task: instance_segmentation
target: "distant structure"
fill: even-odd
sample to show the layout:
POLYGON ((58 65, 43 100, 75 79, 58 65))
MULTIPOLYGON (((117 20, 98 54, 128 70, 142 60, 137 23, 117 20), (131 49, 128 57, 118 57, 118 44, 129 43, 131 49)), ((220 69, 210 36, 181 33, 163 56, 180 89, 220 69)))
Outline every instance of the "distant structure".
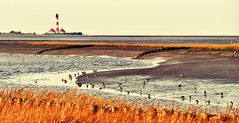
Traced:
POLYGON ((55 28, 56 33, 59 33, 59 16, 60 15, 56 14, 56 30, 55 28))
POLYGON ((49 32, 45 34, 57 34, 72 35, 83 35, 82 32, 66 32, 62 27, 60 30, 59 25, 59 14, 56 14, 56 28, 54 28, 56 29, 52 28, 48 31, 49 32))
POLYGON ((60 15, 56 14, 56 26, 55 31, 52 27, 49 31, 49 33, 53 34, 57 34, 55 33, 60 34, 64 34, 67 32, 62 28, 63 29, 59 29, 59 16, 60 15))

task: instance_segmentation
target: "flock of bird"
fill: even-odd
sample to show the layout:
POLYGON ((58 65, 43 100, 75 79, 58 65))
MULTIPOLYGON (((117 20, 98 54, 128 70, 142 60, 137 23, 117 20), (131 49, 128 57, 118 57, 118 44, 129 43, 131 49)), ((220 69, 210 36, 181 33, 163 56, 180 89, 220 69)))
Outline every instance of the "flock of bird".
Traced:
MULTIPOLYGON (((86 80, 84 79, 82 79, 82 82, 77 82, 76 80, 75 84, 76 83, 78 87, 82 87, 83 84, 85 84, 87 89, 88 88, 91 87, 91 88, 95 88, 95 86, 92 82, 90 83, 86 82, 86 80)), ((186 96, 182 95, 181 98, 182 101, 189 100, 190 103, 192 100, 192 95, 189 95, 187 99, 186 96)), ((118 86, 119 91, 122 92, 123 92, 123 82, 120 82, 116 81, 116 83, 118 86)), ((149 78, 148 78, 143 81, 142 82, 142 88, 146 88, 145 87, 150 80, 149 78)), ((101 90, 106 88, 106 86, 105 82, 101 82, 101 86, 98 88, 101 90)), ((71 81, 73 81, 73 77, 71 74, 69 74, 68 79, 71 81)), ((205 90, 202 96, 206 97, 204 98, 206 99, 207 95, 207 91, 205 90)), ((220 98, 223 99, 224 97, 224 95, 222 91, 221 93, 217 93, 220 94, 220 98)), ((180 84, 176 86, 177 88, 181 89, 183 86, 184 85, 180 84)), ((206 100, 205 103, 205 104, 210 105, 211 101, 210 100, 206 100)), ((141 88, 139 91, 140 96, 141 95, 143 95, 143 91, 141 88)), ((80 74, 78 73, 73 75, 76 79, 78 74, 79 77, 80 74)), ((197 93, 197 87, 194 87, 194 93, 197 93)), ((195 101, 196 104, 199 104, 199 100, 197 98, 195 101)), ((62 82, 67 83, 67 80, 66 79, 62 79, 62 82)), ((151 95, 149 94, 147 94, 148 99, 151 99, 151 95)), ((123 78, 122 81, 127 82, 127 78, 123 78)), ((178 75, 181 76, 179 77, 183 77, 185 75, 182 73, 178 75)), ((86 75, 86 72, 84 71, 83 70, 82 75, 86 75)), ((98 73, 97 72, 97 70, 93 70, 93 73, 98 73)), ((168 75, 165 73, 162 75, 165 77, 168 75)), ((232 107, 233 103, 233 102, 231 101, 230 103, 232 107)), ((127 94, 131 94, 129 93, 131 92, 127 91, 126 90, 127 94)), ((89 78, 88 74, 86 77, 87 78, 89 78)), ((96 78, 96 74, 95 75, 96 78)))

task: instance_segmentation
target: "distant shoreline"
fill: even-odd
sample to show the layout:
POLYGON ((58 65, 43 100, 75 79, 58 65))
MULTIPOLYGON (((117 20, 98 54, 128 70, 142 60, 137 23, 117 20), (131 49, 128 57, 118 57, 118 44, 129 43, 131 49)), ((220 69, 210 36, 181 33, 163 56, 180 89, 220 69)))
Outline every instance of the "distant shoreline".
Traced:
POLYGON ((62 36, 70 36, 75 37, 73 36, 80 37, 239 37, 239 35, 119 35, 121 34, 117 35, 118 34, 112 35, 88 35, 84 34, 82 35, 78 35, 62 34, 34 34, 30 33, 16 34, 5 33, 1 33, 0 36, 26 36, 26 37, 28 36, 32 36, 36 37, 40 36, 40 37, 44 36, 48 37, 49 36, 53 36, 51 37, 57 36, 61 37, 62 36))

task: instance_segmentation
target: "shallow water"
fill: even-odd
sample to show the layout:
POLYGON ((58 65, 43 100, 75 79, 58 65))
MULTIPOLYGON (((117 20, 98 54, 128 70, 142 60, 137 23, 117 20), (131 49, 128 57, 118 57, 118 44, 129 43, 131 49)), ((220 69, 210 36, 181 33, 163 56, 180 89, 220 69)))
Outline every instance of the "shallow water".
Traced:
POLYGON ((121 58, 106 56, 88 56, 66 55, 32 55, 18 54, 14 54, 0 53, 0 82, 6 81, 10 81, 14 82, 18 84, 28 84, 33 82, 38 81, 38 84, 44 85, 44 83, 55 85, 58 85, 57 81, 61 80, 66 75, 65 78, 66 79, 70 72, 72 74, 78 73, 82 71, 103 70, 116 69, 135 68, 155 65, 149 61, 137 60, 129 58, 121 58), (61 76, 62 78, 57 78, 57 76, 61 76))
MULTIPOLYGON (((197 107, 218 108, 226 107, 232 100, 237 107, 239 100, 238 91, 239 85, 237 84, 225 84, 225 80, 202 80, 194 79, 174 78, 163 77, 160 79, 151 79, 147 81, 145 86, 143 86, 143 82, 150 76, 127 76, 129 77, 103 78, 98 78, 99 82, 95 84, 94 90, 92 87, 86 88, 86 84, 83 84, 81 88, 78 88, 79 92, 86 92, 93 95, 102 96, 106 98, 116 98, 137 102, 141 104, 149 103, 165 105, 172 103, 175 105, 186 106, 192 105, 197 107), (106 89, 101 90, 98 88, 102 87, 102 81, 106 81, 106 89), (123 90, 121 93, 119 86, 116 81, 122 83, 123 90), (207 97, 203 96, 205 89, 207 92, 207 97), (183 102, 180 96, 185 96, 185 100, 183 102), (220 92, 224 93, 223 99, 221 98, 220 92), (210 106, 205 102, 210 100, 210 106), (148 99, 148 94, 150 94, 151 99, 148 99), (200 104, 195 104, 197 99, 200 104), (179 83, 183 87, 178 88, 179 83), (190 102, 189 96, 193 96, 190 102), (198 88, 195 92, 194 87, 198 88), (140 94, 140 90, 142 90, 142 95, 140 94), (130 94, 127 94, 128 90, 130 94)), ((64 90, 68 88, 76 88, 74 76, 72 81, 68 77, 68 75, 81 74, 82 71, 91 72, 95 70, 103 71, 108 70, 150 67, 157 65, 156 63, 164 61, 164 58, 159 58, 147 60, 139 60, 128 58, 121 58, 106 56, 88 56, 66 55, 36 55, 14 54, 1 53, 0 56, 0 88, 29 87, 38 90, 44 89, 57 90, 64 90), (65 78, 68 82, 66 84, 61 80, 65 78)))

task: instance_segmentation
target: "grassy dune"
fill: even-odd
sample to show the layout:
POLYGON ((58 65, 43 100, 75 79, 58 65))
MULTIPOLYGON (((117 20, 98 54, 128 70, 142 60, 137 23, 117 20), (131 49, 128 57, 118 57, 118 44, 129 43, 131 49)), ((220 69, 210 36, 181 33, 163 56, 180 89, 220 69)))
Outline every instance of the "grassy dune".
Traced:
POLYGON ((75 91, 59 93, 61 92, 34 92, 30 90, 17 89, 12 91, 0 90, 0 122, 68 122, 93 122, 110 123, 115 122, 119 123, 126 122, 130 123, 135 122, 148 122, 171 123, 182 122, 186 123, 197 122, 201 123, 228 122, 238 122, 239 119, 238 116, 239 111, 231 113, 230 107, 224 111, 220 112, 214 111, 215 112, 206 113, 201 109, 189 108, 185 110, 173 109, 169 106, 168 108, 163 108, 159 106, 155 107, 148 105, 144 107, 141 107, 135 104, 126 104, 125 102, 118 100, 105 100, 101 98, 89 96, 82 94, 79 95, 74 92, 75 91))

